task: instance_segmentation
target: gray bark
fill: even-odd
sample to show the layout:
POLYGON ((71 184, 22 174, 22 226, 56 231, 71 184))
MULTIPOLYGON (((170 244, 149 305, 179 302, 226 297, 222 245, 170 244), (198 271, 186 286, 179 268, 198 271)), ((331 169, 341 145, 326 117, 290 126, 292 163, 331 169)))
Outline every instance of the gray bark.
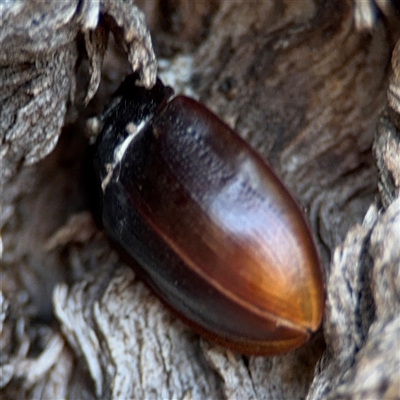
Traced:
POLYGON ((211 1, 196 5, 184 0, 167 2, 168 7, 161 7, 159 2, 137 2, 104 0, 73 2, 16 1, 0 3, 0 119, 1 193, 0 387, 5 398, 21 398, 250 399, 331 399, 400 398, 400 108, 400 24, 391 2, 325 1, 265 1, 250 5, 246 2, 211 1), (303 348, 277 357, 244 357, 202 340, 160 303, 135 276, 133 270, 121 261, 95 223, 83 200, 85 192, 80 183, 86 141, 84 127, 87 117, 99 112, 128 69, 139 71, 142 85, 151 86, 156 76, 156 62, 149 32, 139 7, 144 11, 160 58, 160 73, 164 80, 200 99, 244 137, 272 166, 305 210, 318 247, 327 285, 323 328, 303 348), (109 32, 114 34, 114 42, 107 47, 109 32))

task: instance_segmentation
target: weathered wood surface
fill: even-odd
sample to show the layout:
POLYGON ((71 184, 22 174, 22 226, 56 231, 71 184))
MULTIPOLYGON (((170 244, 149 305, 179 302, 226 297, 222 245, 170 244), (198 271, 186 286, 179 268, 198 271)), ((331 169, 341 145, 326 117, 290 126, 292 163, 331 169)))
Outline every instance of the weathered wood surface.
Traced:
POLYGON ((369 3, 353 1, 265 1, 256 3, 209 0, 198 5, 186 0, 162 2, 126 2, 68 1, 61 2, 17 1, 0 4, 0 125, 2 254, 0 304, 0 381, 3 398, 44 398, 277 399, 400 398, 400 115, 400 22, 390 2, 379 2, 380 14, 369 3), (138 8, 144 10, 164 79, 173 79, 176 87, 194 94, 246 138, 274 168, 306 211, 315 237, 324 269, 327 290, 326 309, 322 331, 300 350, 278 357, 243 357, 203 341, 165 309, 114 253, 87 210, 82 173, 84 166, 86 118, 99 112, 129 68, 141 70, 143 84, 151 85, 155 76, 155 58, 146 25, 138 8), (109 31, 116 35, 101 67, 109 31))

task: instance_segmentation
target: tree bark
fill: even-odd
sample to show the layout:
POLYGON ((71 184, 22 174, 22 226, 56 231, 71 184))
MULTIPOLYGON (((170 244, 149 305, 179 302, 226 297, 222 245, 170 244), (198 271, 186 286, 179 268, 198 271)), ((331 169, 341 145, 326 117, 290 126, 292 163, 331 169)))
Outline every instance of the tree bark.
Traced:
POLYGON ((394 3, 346 1, 266 1, 254 3, 211 0, 200 4, 185 0, 123 2, 110 0, 49 2, 27 1, 0 4, 0 80, 1 232, 0 387, 5 398, 74 398, 281 399, 398 398, 400 394, 400 247, 400 26, 394 3), (128 70, 139 71, 143 86, 152 86, 156 75, 156 61, 151 40, 158 57, 158 74, 176 89, 198 98, 243 136, 273 168, 304 209, 317 244, 325 277, 326 299, 323 327, 304 347, 277 357, 245 357, 204 341, 166 309, 119 258, 93 220, 87 204, 88 185, 84 178, 87 167, 87 120, 100 112, 128 70))

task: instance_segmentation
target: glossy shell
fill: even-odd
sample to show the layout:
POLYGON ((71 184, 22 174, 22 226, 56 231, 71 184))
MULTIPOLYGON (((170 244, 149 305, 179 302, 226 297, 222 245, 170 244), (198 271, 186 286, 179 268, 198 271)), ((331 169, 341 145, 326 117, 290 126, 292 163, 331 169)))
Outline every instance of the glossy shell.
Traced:
POLYGON ((103 115, 103 129, 97 141, 95 163, 101 200, 101 216, 106 232, 138 265, 141 274, 156 293, 194 328, 211 340, 242 353, 275 354, 286 352, 305 343, 320 324, 323 305, 323 288, 321 271, 313 242, 303 215, 289 193, 267 165, 239 136, 209 110, 194 100, 183 96, 172 97, 172 90, 159 82, 150 92, 136 87, 133 75, 125 81, 112 104, 103 115))

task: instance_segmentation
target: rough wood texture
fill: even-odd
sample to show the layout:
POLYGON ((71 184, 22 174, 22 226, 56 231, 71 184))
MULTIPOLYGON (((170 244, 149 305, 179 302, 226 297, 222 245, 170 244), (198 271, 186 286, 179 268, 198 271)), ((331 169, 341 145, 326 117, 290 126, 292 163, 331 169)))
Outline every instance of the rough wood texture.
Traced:
POLYGON ((156 50, 170 59, 161 61, 163 75, 197 96, 240 133, 266 158, 303 206, 315 235, 325 272, 327 297, 323 329, 304 348, 279 357, 243 357, 203 341, 169 312, 120 260, 92 219, 84 199, 88 189, 82 182, 86 142, 84 131, 85 117, 100 109, 127 69, 123 59, 142 72, 143 83, 150 86, 155 74, 155 59, 142 15, 130 1, 39 2, 8 2, 0 5, 0 69, 1 207, 2 247, 0 305, 0 385, 3 398, 46 398, 301 399, 400 398, 400 152, 400 40, 399 21, 391 2, 379 1, 380 15, 371 1, 265 1, 257 3, 222 1, 203 2, 200 7, 187 0, 136 3, 146 12, 156 50), (115 33, 115 39, 100 71, 108 31, 115 33), (81 105, 94 95, 101 80, 100 92, 84 111, 81 105))
POLYGON ((75 70, 80 50, 78 46, 79 34, 83 35, 90 64, 90 82, 87 88, 86 102, 90 100, 96 91, 100 80, 100 69, 108 36, 107 30, 111 28, 118 37, 127 54, 133 70, 139 71, 144 85, 150 86, 155 81, 156 65, 150 37, 142 13, 132 5, 106 0, 99 2, 89 0, 80 2, 76 0, 45 3, 38 1, 9 1, 2 4, 0 10, 0 43, 1 47, 0 60, 2 68, 0 78, 1 91, 0 138, 2 146, 0 155, 2 164, 0 182, 1 186, 16 173, 20 165, 31 165, 41 160, 54 149, 64 124, 68 101, 75 104, 76 86, 76 78, 75 70), (111 20, 107 26, 99 21, 99 17, 111 20))

